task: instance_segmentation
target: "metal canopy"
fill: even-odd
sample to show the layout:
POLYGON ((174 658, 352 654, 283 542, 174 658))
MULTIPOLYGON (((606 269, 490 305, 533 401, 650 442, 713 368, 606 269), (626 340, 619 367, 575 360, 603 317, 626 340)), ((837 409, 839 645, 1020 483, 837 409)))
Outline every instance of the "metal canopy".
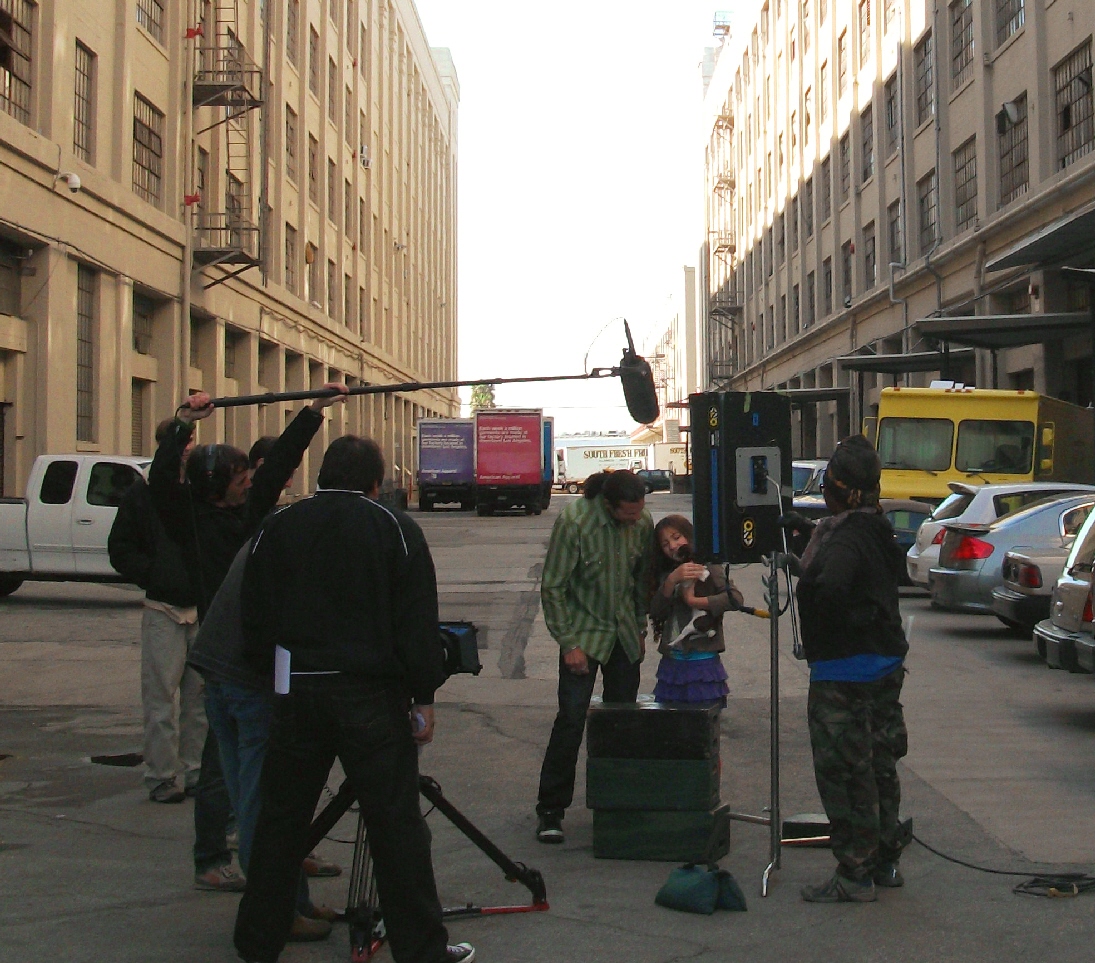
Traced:
POLYGON ((794 405, 799 406, 809 404, 815 404, 834 401, 839 402, 846 402, 850 400, 850 387, 824 387, 820 388, 799 388, 775 389, 778 394, 788 397, 794 405))
POLYGON ((1037 343, 1060 338, 1073 333, 1091 331, 1091 319, 1087 312, 929 318, 917 321, 916 326, 921 336, 985 349, 996 350, 1037 343))
POLYGON ((999 255, 989 260, 986 265, 986 271, 997 271, 1029 265, 1049 265, 1069 260, 1076 261, 1086 252, 1095 251, 1095 204, 1082 211, 1066 215, 1052 222, 1033 234, 1016 243, 999 255))
POLYGON ((951 351, 945 354, 940 351, 914 352, 906 354, 859 355, 840 356, 835 360, 846 370, 851 370, 891 374, 895 375, 910 372, 941 371, 945 365, 959 363, 974 357, 973 348, 963 348, 951 351))

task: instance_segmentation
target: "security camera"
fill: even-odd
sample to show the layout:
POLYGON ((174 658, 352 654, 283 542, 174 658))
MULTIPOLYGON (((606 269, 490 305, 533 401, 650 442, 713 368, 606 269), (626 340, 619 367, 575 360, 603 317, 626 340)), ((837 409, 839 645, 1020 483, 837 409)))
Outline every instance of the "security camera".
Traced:
POLYGON ((845 296, 844 301, 844 308, 850 308, 852 303, 852 298, 849 296, 845 296))
POLYGON ((57 175, 54 182, 64 182, 71 193, 77 193, 81 190, 82 184, 80 177, 77 174, 69 172, 64 172, 57 175))

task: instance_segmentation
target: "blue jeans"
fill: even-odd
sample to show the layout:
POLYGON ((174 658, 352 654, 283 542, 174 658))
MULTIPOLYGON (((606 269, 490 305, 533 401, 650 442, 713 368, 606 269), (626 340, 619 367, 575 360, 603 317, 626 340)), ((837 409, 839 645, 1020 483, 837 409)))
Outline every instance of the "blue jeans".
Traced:
MULTIPOLYGON (((261 802, 260 780, 269 737, 273 712, 273 692, 256 689, 213 676, 206 678, 205 692, 206 714, 219 746, 224 778, 235 814, 239 840, 239 863, 245 875, 249 872, 250 859, 261 802)), ((302 872, 298 887, 297 912, 310 912, 311 906, 306 878, 302 872)))

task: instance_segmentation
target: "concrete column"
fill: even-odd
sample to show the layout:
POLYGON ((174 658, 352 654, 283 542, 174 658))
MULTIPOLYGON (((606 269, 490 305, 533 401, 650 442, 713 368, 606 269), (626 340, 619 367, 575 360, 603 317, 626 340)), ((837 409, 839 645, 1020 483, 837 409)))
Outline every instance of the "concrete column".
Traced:
POLYGON ((133 324, 133 282, 131 278, 120 276, 111 280, 101 275, 101 287, 105 293, 109 287, 113 301, 112 310, 108 315, 105 295, 103 301, 103 322, 100 326, 101 346, 100 383, 103 387, 98 400, 100 417, 99 441, 102 451, 109 453, 128 453, 131 448, 132 414, 131 398, 133 374, 132 366, 133 324))

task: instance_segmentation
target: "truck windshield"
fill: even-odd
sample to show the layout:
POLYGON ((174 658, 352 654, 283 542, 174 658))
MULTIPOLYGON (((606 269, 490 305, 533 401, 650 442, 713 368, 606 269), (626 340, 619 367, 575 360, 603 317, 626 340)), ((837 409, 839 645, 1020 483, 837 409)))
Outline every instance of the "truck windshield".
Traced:
POLYGON ((950 467, 954 427, 953 421, 942 419, 886 417, 880 421, 878 432, 878 451, 883 468, 931 471, 944 471, 950 467))
POLYGON ((959 425, 955 466, 959 471, 1030 474, 1035 425, 1026 421, 984 420, 962 420, 959 425))

